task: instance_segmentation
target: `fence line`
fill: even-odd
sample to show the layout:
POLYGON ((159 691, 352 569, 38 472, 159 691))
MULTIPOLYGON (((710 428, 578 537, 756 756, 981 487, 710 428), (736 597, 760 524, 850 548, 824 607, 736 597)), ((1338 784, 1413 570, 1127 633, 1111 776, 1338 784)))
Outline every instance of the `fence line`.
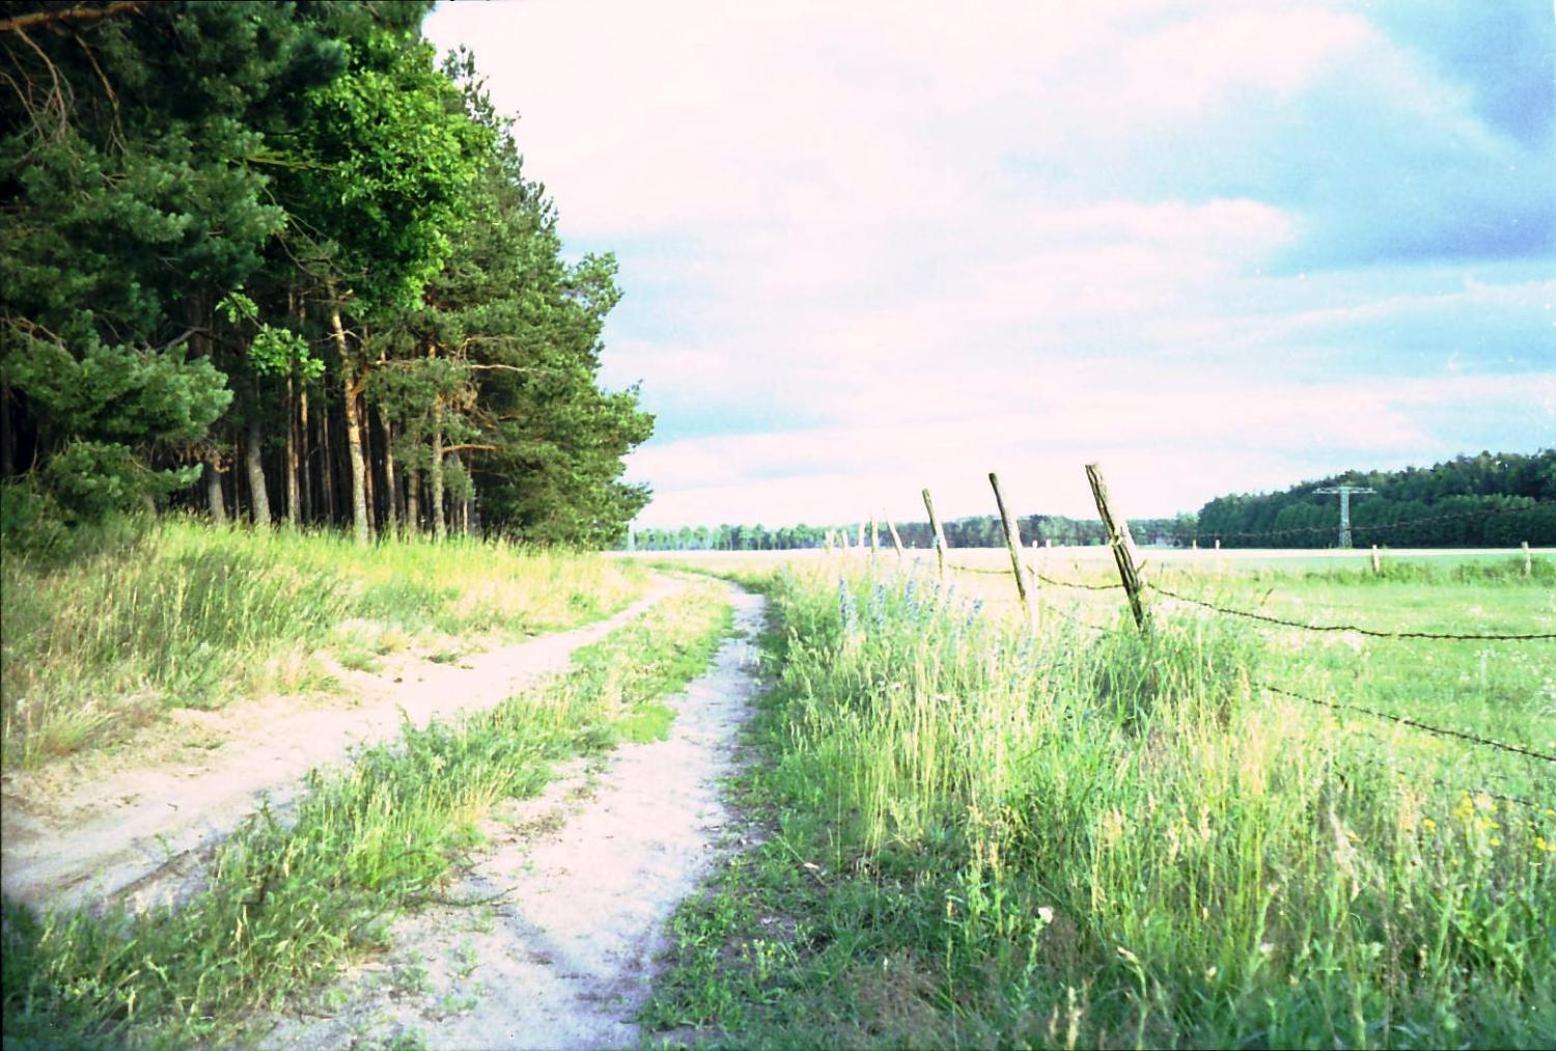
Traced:
POLYGON ((1253 684, 1273 694, 1340 711, 1352 711, 1404 725, 1436 735, 1456 738, 1502 751, 1521 755, 1546 762, 1556 763, 1556 754, 1548 753, 1449 728, 1439 727, 1403 716, 1344 702, 1327 701, 1285 689, 1262 681, 1253 684))
MULTIPOLYGON (((1483 796, 1487 798, 1536 810, 1547 808, 1548 804, 1518 796, 1513 796, 1491 791, 1481 787, 1467 787, 1461 783, 1456 783, 1440 776, 1432 776, 1432 783, 1440 787, 1470 795, 1483 796)), ((1386 772, 1406 776, 1406 771, 1385 761, 1380 757, 1365 755, 1357 755, 1358 759, 1386 772)), ((1380 740, 1371 734, 1365 736, 1380 740)))
POLYGON ((1534 633, 1456 633, 1413 631, 1385 631, 1347 624, 1320 625, 1294 621, 1252 611, 1220 606, 1195 597, 1183 595, 1154 583, 1146 586, 1167 598, 1188 603, 1223 614, 1314 632, 1348 632, 1376 638, 1441 640, 1446 641, 1535 641, 1556 639, 1556 632, 1534 633))
POLYGON ((1044 583, 1073 589, 1095 591, 1119 590, 1123 589, 1122 583, 1091 584, 1075 581, 1069 581, 1052 578, 1034 571, 1034 575, 1044 583))
MULTIPOLYGON (((1167 600, 1189 604, 1220 614, 1311 632, 1347 632, 1373 638, 1439 641, 1542 641, 1556 639, 1556 632, 1490 633, 1382 630, 1350 624, 1314 624, 1216 604, 1142 579, 1126 529, 1117 523, 1126 521, 1111 504, 1096 464, 1086 468, 1104 525, 1108 528, 1121 579, 1118 583, 1094 584, 1049 576, 1038 571, 1037 563, 1017 557, 1019 541, 995 476, 990 475, 1011 560, 1010 569, 951 564, 928 489, 922 494, 936 534, 936 554, 942 583, 946 571, 984 576, 1012 576, 1028 614, 1031 630, 1037 630, 1038 583, 1086 592, 1126 591, 1140 632, 1149 633, 1151 620, 1142 600, 1152 591, 1167 600), (1031 596, 1025 584, 1034 582, 1031 596)), ((1269 694, 1340 712, 1351 712, 1426 733, 1541 762, 1556 764, 1556 754, 1349 702, 1324 700, 1261 681, 1250 684, 1269 694)), ((1500 508, 1354 528, 1358 531, 1403 528, 1427 522, 1526 511, 1530 508, 1500 508)), ((1543 804, 1520 797, 1479 789, 1468 789, 1437 776, 1435 784, 1522 806, 1537 807, 1543 804)), ((1076 628, 1095 634, 1105 634, 1113 629, 1086 621, 1053 603, 1048 610, 1076 628)), ((1240 533, 1200 534, 1219 537, 1286 535, 1330 530, 1328 526, 1240 533)), ((1363 760, 1386 766, 1381 760, 1362 755, 1363 760)), ((1523 549, 1528 573, 1528 544, 1523 549)), ((1378 735, 1357 731, 1378 741, 1378 735)))

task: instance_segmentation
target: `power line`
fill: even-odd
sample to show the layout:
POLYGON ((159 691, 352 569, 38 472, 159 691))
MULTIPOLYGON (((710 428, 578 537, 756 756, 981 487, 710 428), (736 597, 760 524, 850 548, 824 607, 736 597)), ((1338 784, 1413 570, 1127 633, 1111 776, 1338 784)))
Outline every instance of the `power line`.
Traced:
POLYGON ((1338 494, 1340 498, 1340 520, 1338 538, 1338 546, 1344 550, 1352 547, 1350 512, 1350 497, 1354 495, 1371 494, 1377 491, 1370 487, 1347 484, 1321 488, 1314 490, 1319 494, 1338 494))

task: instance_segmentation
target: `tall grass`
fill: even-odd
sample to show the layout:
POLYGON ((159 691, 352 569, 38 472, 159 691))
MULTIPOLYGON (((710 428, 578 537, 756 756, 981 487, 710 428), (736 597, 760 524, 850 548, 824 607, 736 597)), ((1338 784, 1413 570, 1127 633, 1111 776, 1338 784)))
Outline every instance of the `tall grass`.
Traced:
POLYGON ((327 672, 310 657, 318 650, 388 649, 419 636, 538 632, 566 627, 616 611, 642 592, 646 575, 636 567, 597 556, 525 549, 466 540, 446 542, 390 541, 365 549, 333 534, 240 531, 171 519, 133 538, 61 565, 8 554, 0 571, 0 650, 5 668, 0 692, 5 766, 28 765, 113 739, 171 706, 212 707, 262 691, 306 689, 324 684, 327 672))
POLYGON ((253 1012, 292 1004, 351 958, 384 946, 390 920, 439 891, 481 836, 481 818, 502 798, 531 795, 547 782, 555 759, 605 749, 619 739, 642 739, 649 724, 662 732, 669 722, 663 701, 704 669, 732 620, 720 588, 704 585, 667 600, 638 620, 575 654, 570 673, 464 720, 406 729, 402 741, 365 749, 345 768, 315 773, 290 825, 263 809, 217 850, 204 888, 181 907, 134 914, 37 914, 6 902, 3 932, 3 992, 6 1046, 84 1046, 111 1041, 170 1043, 230 1040, 253 1012))
POLYGON ((1547 774, 1519 761, 1504 765, 1500 794, 1544 801, 1524 807, 1433 777, 1432 750, 1397 732, 1365 737, 1319 708, 1274 702, 1252 685, 1285 659, 1242 625, 1207 618, 1160 618, 1148 638, 1121 622, 1097 635, 1053 617, 1039 639, 926 583, 783 574, 776 592, 783 628, 775 646, 780 680, 763 719, 768 762, 751 777, 750 801, 769 812, 774 837, 732 869, 714 897, 689 907, 678 920, 680 956, 646 1017, 657 1024, 714 1024, 732 1044, 1320 1047, 1549 1046, 1556 1034, 1556 823, 1547 774))

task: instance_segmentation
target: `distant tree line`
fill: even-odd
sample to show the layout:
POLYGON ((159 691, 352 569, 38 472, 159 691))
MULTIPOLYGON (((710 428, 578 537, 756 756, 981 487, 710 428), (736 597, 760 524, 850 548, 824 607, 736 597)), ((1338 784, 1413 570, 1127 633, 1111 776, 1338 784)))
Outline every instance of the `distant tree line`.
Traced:
POLYGON ((1351 472, 1301 484, 1277 493, 1228 495, 1211 500, 1199 511, 1197 534, 1201 545, 1219 538, 1224 547, 1275 547, 1326 548, 1338 544, 1338 496, 1317 494, 1314 490, 1345 483, 1371 487, 1376 493, 1351 497, 1352 534, 1354 544, 1400 547, 1510 547, 1526 541, 1537 546, 1556 545, 1556 447, 1530 455, 1482 452, 1425 467, 1391 471, 1351 472))
MULTIPOLYGON (((1343 482, 1373 488, 1377 493, 1352 497, 1351 510, 1353 543, 1402 547, 1514 547, 1526 541, 1535 546, 1556 546, 1556 447, 1532 455, 1479 453, 1423 468, 1394 471, 1352 472, 1298 485, 1279 493, 1230 495, 1213 499, 1196 515, 1128 520, 1136 544, 1187 547, 1195 543, 1206 546, 1278 548, 1328 548, 1338 544, 1338 497, 1314 492, 1343 482)), ((858 541, 861 522, 827 526, 726 525, 636 530, 632 543, 640 550, 784 550, 822 547, 828 534, 847 534, 851 546, 858 541)), ((1029 514, 1017 519, 1023 541, 1060 546, 1099 545, 1107 540, 1100 520, 1029 514)), ((943 523, 948 545, 952 548, 1003 547, 1003 533, 998 517, 987 515, 960 518, 943 523)), ((930 549, 934 541, 928 521, 894 523, 905 546, 930 549)), ((879 545, 891 547, 885 521, 879 524, 879 545)))
MULTIPOLYGON (((639 529, 632 534, 636 549, 658 551, 710 550, 791 550, 823 547, 829 533, 838 536, 846 533, 850 546, 858 543, 862 525, 868 542, 868 522, 826 526, 797 525, 770 529, 762 525, 730 525, 639 529)), ((1052 515, 1031 515, 1017 518, 1023 542, 1060 545, 1095 545, 1105 543, 1106 536, 1100 520, 1081 520, 1052 515)), ((971 516, 942 523, 949 548, 999 547, 1005 544, 1000 520, 994 516, 971 516)), ((1194 517, 1184 515, 1171 519, 1131 519, 1131 531, 1139 543, 1190 544, 1194 534, 1194 517)), ((932 548, 933 535, 928 522, 894 522, 905 548, 932 548)), ((889 550, 892 542, 884 519, 877 526, 877 544, 889 550)))
POLYGON ((440 64, 420 30, 426 2, 6 2, 0 13, 0 473, 7 535, 43 520, 82 523, 140 507, 197 507, 214 519, 351 526, 359 540, 394 531, 494 530, 541 542, 612 544, 648 498, 646 487, 622 483, 623 455, 652 431, 633 389, 609 393, 597 384, 603 320, 620 298, 611 255, 564 261, 555 210, 543 187, 526 176, 509 121, 496 113, 466 53, 440 64))

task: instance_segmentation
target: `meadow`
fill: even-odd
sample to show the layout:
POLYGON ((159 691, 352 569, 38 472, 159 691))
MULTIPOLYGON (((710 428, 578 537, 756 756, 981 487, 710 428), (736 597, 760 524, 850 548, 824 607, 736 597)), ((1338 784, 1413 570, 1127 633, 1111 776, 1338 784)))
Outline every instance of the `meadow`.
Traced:
POLYGON ((1381 637, 1284 625, 1213 611, 1209 605, 1325 628, 1343 624, 1394 633, 1480 635, 1556 633, 1556 568, 1544 553, 1526 578, 1521 559, 1504 554, 1432 559, 1389 554, 1376 575, 1365 554, 1315 560, 1145 551, 1148 579, 1191 602, 1151 593, 1148 632, 1127 616, 1104 550, 1036 552, 1042 583, 1041 628, 1034 634, 1017 614, 1006 553, 956 551, 944 585, 930 560, 866 554, 676 558, 766 589, 776 609, 767 649, 774 685, 753 733, 759 758, 738 788, 767 837, 677 918, 678 949, 646 1017, 663 1028, 692 1025, 723 1046, 1366 1047, 1551 1046, 1556 1031, 1556 641, 1381 637))
POLYGON ((337 534, 211 528, 205 523, 168 518, 128 536, 115 536, 63 563, 8 550, 0 572, 0 652, 5 670, 0 695, 4 768, 30 767, 82 750, 113 745, 177 707, 216 708, 253 695, 334 690, 339 669, 373 669, 382 656, 407 649, 454 654, 476 646, 573 626, 618 611, 644 592, 648 577, 639 568, 593 555, 459 539, 444 542, 387 539, 366 549, 337 534))

